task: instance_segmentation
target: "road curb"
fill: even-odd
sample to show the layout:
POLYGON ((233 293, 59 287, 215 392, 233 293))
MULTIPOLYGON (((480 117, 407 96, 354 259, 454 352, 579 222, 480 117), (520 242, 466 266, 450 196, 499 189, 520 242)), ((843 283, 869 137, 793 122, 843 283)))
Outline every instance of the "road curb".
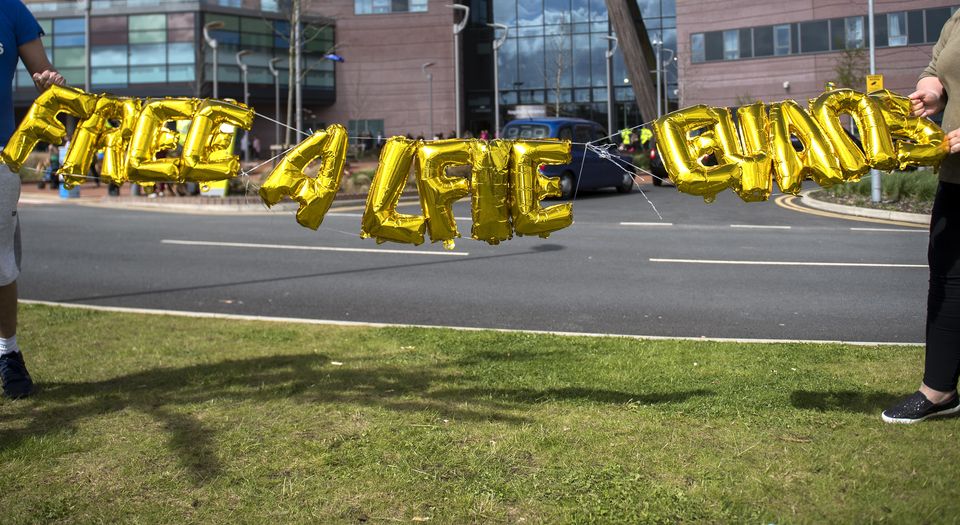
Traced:
POLYGON ((865 208, 843 205, 823 201, 813 198, 812 194, 821 190, 815 189, 805 191, 801 193, 802 203, 808 207, 825 211, 860 217, 890 220, 911 223, 921 225, 930 225, 931 215, 865 208))

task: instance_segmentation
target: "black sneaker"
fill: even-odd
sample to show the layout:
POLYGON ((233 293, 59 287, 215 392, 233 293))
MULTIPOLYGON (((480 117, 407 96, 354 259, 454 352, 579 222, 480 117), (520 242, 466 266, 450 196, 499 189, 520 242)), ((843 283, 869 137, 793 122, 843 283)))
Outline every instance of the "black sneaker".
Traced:
POLYGON ((917 391, 899 403, 883 411, 882 416, 883 421, 890 423, 910 424, 922 421, 928 418, 954 414, 960 411, 960 398, 955 394, 951 400, 945 403, 936 405, 929 401, 921 392, 917 391))
POLYGON ((17 399, 27 397, 32 393, 33 387, 33 383, 24 363, 22 353, 18 352, 9 353, 0 356, 0 379, 2 379, 3 395, 11 399, 17 399))

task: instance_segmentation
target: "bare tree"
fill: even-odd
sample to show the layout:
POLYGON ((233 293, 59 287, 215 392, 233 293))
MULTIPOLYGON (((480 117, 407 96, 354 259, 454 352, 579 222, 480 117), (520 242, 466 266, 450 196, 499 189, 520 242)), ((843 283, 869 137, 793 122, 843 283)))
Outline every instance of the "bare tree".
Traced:
POLYGON ((849 88, 861 90, 864 89, 865 79, 868 69, 865 50, 861 47, 846 49, 840 52, 837 57, 834 68, 835 75, 834 82, 837 87, 849 88))
POLYGON ((571 49, 572 29, 571 25, 567 20, 567 15, 563 14, 564 20, 559 24, 557 33, 546 39, 547 53, 546 59, 548 83, 554 94, 554 116, 561 116, 561 103, 563 88, 563 80, 564 74, 571 66, 571 49))

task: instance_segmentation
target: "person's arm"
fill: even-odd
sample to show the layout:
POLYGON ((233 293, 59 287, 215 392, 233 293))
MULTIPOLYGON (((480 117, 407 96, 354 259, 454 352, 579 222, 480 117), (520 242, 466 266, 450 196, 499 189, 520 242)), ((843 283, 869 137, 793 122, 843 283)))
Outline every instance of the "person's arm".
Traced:
POLYGON ((32 76, 34 82, 38 90, 42 92, 54 84, 63 86, 65 84, 65 80, 49 61, 40 38, 37 38, 18 47, 18 52, 25 66, 32 76))

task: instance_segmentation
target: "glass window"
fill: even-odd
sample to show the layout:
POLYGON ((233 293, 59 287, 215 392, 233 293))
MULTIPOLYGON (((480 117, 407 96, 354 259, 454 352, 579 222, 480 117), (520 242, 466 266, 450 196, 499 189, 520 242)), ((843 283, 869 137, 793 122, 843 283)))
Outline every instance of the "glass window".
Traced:
POLYGON ((85 61, 84 47, 71 47, 69 48, 57 48, 55 49, 53 65, 58 69, 69 67, 74 67, 78 66, 82 67, 85 61))
POLYGON ((773 30, 772 26, 755 27, 753 31, 754 43, 754 56, 760 57, 763 56, 771 56, 774 54, 773 37, 773 30))
MULTIPOLYGON (((517 40, 518 44, 519 57, 520 63, 527 66, 520 69, 519 74, 519 81, 523 83, 524 89, 544 88, 544 77, 543 70, 541 65, 544 64, 544 40, 541 38, 522 38, 517 40)), ((589 52, 589 42, 587 42, 586 51, 589 52)), ((551 78, 550 85, 556 82, 551 78)))
POLYGON ((239 17, 235 16, 225 15, 217 13, 206 13, 204 16, 206 23, 218 21, 224 24, 221 30, 226 31, 239 31, 239 17))
POLYGON ((194 30, 194 13, 188 12, 186 13, 171 13, 167 15, 167 27, 177 29, 187 29, 194 30))
POLYGON ((161 43, 166 42, 166 31, 131 31, 129 35, 129 42, 133 44, 146 43, 161 43))
POLYGON ((906 12, 887 13, 888 37, 888 46, 904 46, 908 44, 906 12))
POLYGON ((739 30, 728 30, 723 32, 723 58, 727 60, 739 59, 739 30))
POLYGON ((154 65, 152 66, 140 66, 130 67, 130 77, 129 81, 131 84, 150 83, 166 83, 166 67, 159 65, 154 65))
MULTIPOLYGON (((580 87, 583 86, 590 86, 591 79, 589 45, 589 35, 574 35, 572 45, 574 86, 580 87)), ((554 78, 551 82, 551 86, 555 86, 556 82, 554 78)), ((524 63, 522 59, 520 63, 524 63)))
POLYGON ((864 19, 860 16, 850 17, 845 18, 846 49, 854 49, 864 47, 865 38, 864 37, 864 19))
POLYGON ((135 15, 129 17, 129 28, 131 31, 143 31, 166 30, 166 16, 161 14, 157 14, 155 15, 135 15))
POLYGON ((125 67, 91 67, 91 83, 94 85, 127 85, 127 68, 125 67))
POLYGON ((846 48, 846 29, 845 20, 841 18, 830 19, 830 28, 831 50, 842 50, 846 48))
POLYGON ((167 45, 168 55, 167 62, 171 64, 193 64, 195 61, 195 54, 196 48, 193 43, 170 43, 167 45))
POLYGON ((427 0, 409 0, 409 12, 427 12, 428 8, 427 0))
POLYGON ((58 18, 53 20, 53 33, 84 33, 85 31, 84 18, 58 18))
POLYGON ((37 19, 37 21, 44 33, 49 34, 52 30, 52 19, 37 19))
POLYGON ((70 46, 84 46, 84 34, 64 34, 54 33, 54 38, 53 42, 55 47, 70 46))
POLYGON ((127 46, 91 46, 91 66, 94 67, 127 65, 128 53, 127 46))
POLYGON ((161 64, 166 63, 166 46, 162 44, 138 44, 129 46, 129 59, 131 65, 138 65, 161 64))
POLYGON ((126 33, 128 28, 127 23, 127 17, 123 16, 119 16, 115 17, 91 17, 91 36, 95 36, 95 33, 104 32, 121 32, 126 33))
POLYGON ((753 56, 752 49, 752 30, 748 28, 739 30, 739 37, 740 41, 739 46, 741 58, 748 58, 753 56))
POLYGON ((506 127, 503 131, 504 138, 509 139, 517 139, 521 138, 528 139, 537 139, 549 137, 550 130, 548 126, 539 124, 514 124, 506 127))
POLYGON ((801 51, 805 53, 829 51, 829 29, 827 20, 807 22, 800 24, 801 51))
POLYGON ((907 22, 908 44, 921 44, 925 42, 924 33, 924 18, 922 10, 916 10, 907 12, 907 22))
POLYGON ((774 55, 780 56, 781 55, 786 55, 790 54, 791 31, 790 25, 783 24, 785 25, 777 25, 773 27, 774 33, 774 55))
POLYGON ((704 35, 700 32, 695 34, 691 34, 691 56, 692 62, 696 63, 705 62, 704 35))
POLYGON ((724 47, 723 33, 718 31, 705 33, 705 53, 707 61, 722 60, 724 47))
POLYGON ((943 8, 925 9, 926 23, 926 42, 931 43, 936 42, 939 38, 943 26, 951 15, 951 8, 947 7, 943 8))

